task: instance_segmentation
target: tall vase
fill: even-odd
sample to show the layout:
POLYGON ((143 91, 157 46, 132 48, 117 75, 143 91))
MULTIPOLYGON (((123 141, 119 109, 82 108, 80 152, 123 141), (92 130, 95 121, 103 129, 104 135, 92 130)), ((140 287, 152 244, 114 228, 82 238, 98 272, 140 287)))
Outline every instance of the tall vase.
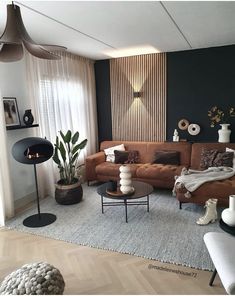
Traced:
POLYGON ((223 221, 228 225, 232 227, 234 227, 235 225, 235 195, 230 195, 229 198, 229 208, 228 208, 224 210, 223 211, 221 215, 223 221))
POLYGON ((23 122, 26 123, 24 124, 28 126, 33 124, 34 120, 34 118, 31 112, 31 109, 27 109, 29 110, 25 110, 25 112, 23 116, 23 122))
POLYGON ((120 173, 120 190, 123 194, 127 194, 133 191, 131 176, 130 167, 126 165, 122 165, 119 169, 120 173))
POLYGON ((218 130, 219 137, 218 142, 224 143, 228 143, 230 142, 230 138, 231 130, 229 129, 228 128, 230 124, 220 124, 221 127, 222 128, 218 130))

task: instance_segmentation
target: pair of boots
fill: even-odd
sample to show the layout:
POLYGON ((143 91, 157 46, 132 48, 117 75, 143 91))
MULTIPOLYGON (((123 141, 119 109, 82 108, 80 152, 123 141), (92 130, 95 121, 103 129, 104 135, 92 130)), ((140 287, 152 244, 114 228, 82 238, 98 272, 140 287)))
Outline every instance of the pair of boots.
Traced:
POLYGON ((207 200, 204 207, 206 208, 206 211, 204 216, 200 218, 199 219, 196 223, 199 225, 206 225, 210 223, 214 223, 216 221, 217 217, 217 210, 216 208, 218 199, 211 199, 207 200))

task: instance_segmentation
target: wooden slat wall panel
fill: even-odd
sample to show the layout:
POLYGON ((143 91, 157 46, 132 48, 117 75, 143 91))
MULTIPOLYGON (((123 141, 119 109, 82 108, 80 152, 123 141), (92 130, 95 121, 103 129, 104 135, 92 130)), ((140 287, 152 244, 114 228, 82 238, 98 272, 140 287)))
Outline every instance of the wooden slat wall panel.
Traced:
POLYGON ((148 141, 164 141, 166 137, 166 53, 160 53, 120 58, 110 60, 110 73, 111 93, 112 115, 112 128, 113 140, 125 140, 148 141), (140 99, 134 99, 133 95, 134 91, 140 91, 142 95, 140 99))

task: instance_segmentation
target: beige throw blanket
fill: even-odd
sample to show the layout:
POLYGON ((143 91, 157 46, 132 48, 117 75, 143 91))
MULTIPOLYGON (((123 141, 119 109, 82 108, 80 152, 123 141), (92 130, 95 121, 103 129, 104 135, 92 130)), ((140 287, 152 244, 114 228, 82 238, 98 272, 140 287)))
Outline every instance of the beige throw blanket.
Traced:
POLYGON ((173 194, 175 194, 177 188, 184 188, 188 191, 185 194, 186 199, 191 197, 191 192, 195 191, 198 188, 203 184, 207 182, 213 181, 220 180, 228 179, 235 175, 235 169, 234 169, 230 167, 211 167, 203 171, 201 171, 183 168, 180 176, 176 176, 175 184, 173 190, 173 194))

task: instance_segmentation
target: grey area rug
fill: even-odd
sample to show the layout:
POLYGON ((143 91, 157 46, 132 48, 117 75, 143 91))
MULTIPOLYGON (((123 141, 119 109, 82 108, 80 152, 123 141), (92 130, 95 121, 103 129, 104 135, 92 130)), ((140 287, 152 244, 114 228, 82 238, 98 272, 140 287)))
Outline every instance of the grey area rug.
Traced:
POLYGON ((210 231, 215 231, 222 232, 217 222, 206 226, 198 226, 195 221, 205 213, 203 207, 190 204, 184 204, 182 210, 178 210, 178 201, 172 196, 170 191, 165 191, 155 190, 150 197, 150 212, 146 212, 146 206, 132 206, 128 207, 128 223, 125 223, 125 218, 124 207, 104 207, 104 214, 101 213, 101 207, 100 198, 96 192, 97 186, 89 186, 83 185, 84 193, 84 198, 82 202, 75 205, 64 206, 57 204, 53 198, 48 198, 41 201, 41 212, 53 213, 57 216, 57 220, 52 224, 48 226, 40 228, 28 228, 22 225, 23 219, 31 215, 36 213, 36 207, 23 213, 7 222, 7 227, 21 231, 83 245, 134 255, 151 259, 155 259, 164 262, 173 263, 205 270, 213 270, 213 265, 203 241, 204 234, 210 231))

